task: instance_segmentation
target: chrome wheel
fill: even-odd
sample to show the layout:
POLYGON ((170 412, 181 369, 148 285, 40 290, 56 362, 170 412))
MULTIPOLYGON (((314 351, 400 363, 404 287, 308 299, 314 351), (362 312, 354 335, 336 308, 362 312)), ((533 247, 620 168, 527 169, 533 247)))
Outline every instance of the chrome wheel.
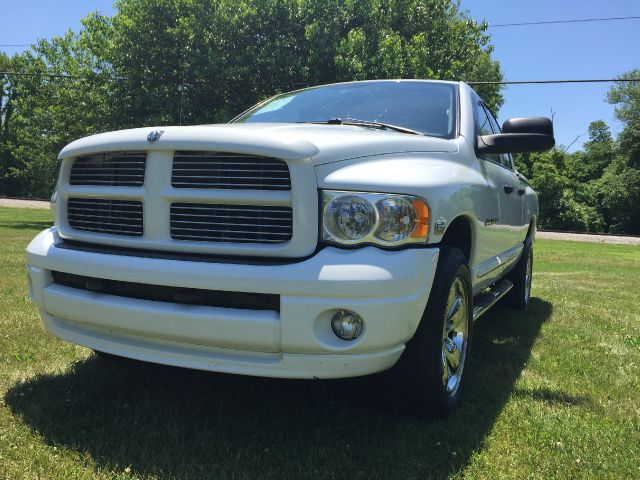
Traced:
POLYGON ((533 257, 531 249, 528 256, 525 274, 525 290, 524 294, 525 296, 524 301, 525 299, 525 305, 529 303, 532 281, 532 269, 533 257))
POLYGON ((451 286, 445 311, 445 318, 442 335, 442 350, 441 354, 442 372, 442 381, 448 396, 453 397, 459 387, 463 371, 466 355, 468 336, 468 303, 468 294, 466 285, 461 278, 457 276, 451 286))

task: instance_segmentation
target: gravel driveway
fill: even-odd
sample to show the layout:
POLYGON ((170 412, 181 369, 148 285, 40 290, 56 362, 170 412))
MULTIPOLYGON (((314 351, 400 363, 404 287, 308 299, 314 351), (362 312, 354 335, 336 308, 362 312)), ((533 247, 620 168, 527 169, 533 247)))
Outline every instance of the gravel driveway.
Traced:
POLYGON ((578 241, 600 243, 635 245, 640 245, 640 237, 616 236, 573 233, 559 232, 544 232, 538 231, 536 234, 536 238, 541 239, 578 241))
POLYGON ((29 200, 6 198, 0 198, 0 206, 5 207, 20 207, 24 208, 45 209, 49 209, 49 202, 45 201, 35 200, 29 200))

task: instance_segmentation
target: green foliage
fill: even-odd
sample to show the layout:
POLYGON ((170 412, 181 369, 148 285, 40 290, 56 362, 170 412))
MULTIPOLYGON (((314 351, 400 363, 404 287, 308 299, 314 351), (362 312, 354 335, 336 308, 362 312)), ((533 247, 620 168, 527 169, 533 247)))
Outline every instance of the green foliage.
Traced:
POLYGON ((109 88, 101 73, 99 60, 83 47, 79 36, 68 32, 65 36, 43 41, 34 46, 34 51, 11 58, 10 69, 21 74, 9 76, 9 91, 4 100, 11 109, 11 116, 5 115, 3 129, 9 132, 2 137, 2 162, 3 168, 0 172, 5 193, 12 195, 32 196, 46 198, 51 194, 58 171, 57 154, 65 144, 77 138, 102 131, 116 125, 108 98, 109 88), (83 78, 83 81, 68 81, 67 75, 83 78), (43 72, 53 76, 42 76, 43 72))
POLYGON ((609 231, 616 233, 623 233, 640 234, 640 170, 629 167, 624 157, 618 157, 605 171, 602 177, 594 182, 593 186, 596 202, 608 220, 609 231))
MULTIPOLYGON (((114 17, 91 14, 84 19, 81 31, 39 42, 32 51, 12 58, 0 56, 1 70, 15 71, 33 76, 3 76, 0 80, 0 193, 13 195, 49 197, 57 170, 56 154, 68 141, 101 131, 161 124, 195 124, 224 122, 267 96, 304 86, 338 81, 384 78, 416 78, 502 80, 499 64, 490 58, 491 50, 485 24, 477 25, 460 10, 457 0, 210 0, 118 0, 114 17), (62 75, 52 78, 41 74, 62 75)), ((503 103, 497 86, 479 88, 489 106, 496 109, 503 103)))
MULTIPOLYGON (((625 124, 625 127, 618 137, 621 149, 628 153, 628 162, 629 166, 636 169, 640 169, 640 82, 634 81, 629 81, 625 82, 621 82, 609 90, 608 97, 609 103, 616 105, 616 117, 625 124)), ((624 74, 619 78, 638 78, 640 75, 640 70, 634 70, 624 74)))
MULTIPOLYGON (((559 148, 549 152, 516 156, 516 165, 519 171, 529 177, 532 184, 539 194, 540 204, 539 227, 549 229, 636 234, 640 233, 640 171, 633 163, 633 151, 622 148, 622 142, 613 141, 609 128, 602 120, 591 123, 589 127, 589 140, 584 145, 584 150, 570 154, 559 148)), ((628 124, 622 133, 630 129, 628 124)))

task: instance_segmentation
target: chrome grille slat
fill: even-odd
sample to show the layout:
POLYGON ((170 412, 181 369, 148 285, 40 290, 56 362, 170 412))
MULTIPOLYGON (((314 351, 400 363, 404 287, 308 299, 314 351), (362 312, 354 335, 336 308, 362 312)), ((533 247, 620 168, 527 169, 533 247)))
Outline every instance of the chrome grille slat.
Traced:
MULTIPOLYGON (((101 180, 89 179, 85 179, 83 185, 92 185, 109 186, 113 186, 113 181, 109 180, 101 180)), ((119 181, 117 186, 140 186, 140 183, 132 181, 119 181)))
POLYGON ((67 215, 69 224, 73 229, 93 232, 132 236, 143 236, 143 215, 142 202, 110 199, 90 199, 68 198, 67 203, 67 215))
MULTIPOLYGON (((207 232, 211 232, 217 234, 224 235, 229 233, 248 234, 259 235, 256 233, 251 231, 243 230, 218 229, 214 228, 208 228, 210 229, 202 228, 194 228, 180 227, 181 232, 182 231, 207 232)), ((287 236, 289 232, 261 232, 260 235, 279 236, 287 236)))
MULTIPOLYGON (((92 209, 92 212, 98 212, 98 214, 101 214, 101 212, 112 213, 129 213, 132 211, 130 210, 119 210, 115 209, 111 210, 101 209, 92 209)), ((75 206, 74 208, 70 208, 68 211, 69 215, 84 216, 99 216, 95 214, 93 215, 88 215, 86 214, 86 210, 84 209, 78 210, 85 213, 79 214, 81 213, 75 213, 78 211, 75 206)))
MULTIPOLYGON (((109 222, 109 227, 136 227, 137 225, 136 220, 124 218, 119 220, 119 222, 130 222, 128 223, 109 222)), ((96 220, 84 220, 80 218, 76 218, 75 215, 72 220, 74 224, 91 225, 103 225, 103 222, 96 220)))
MULTIPOLYGON (((284 173, 288 172, 288 169, 277 167, 271 168, 267 168, 261 164, 261 167, 264 167, 263 170, 270 173, 284 173)), ((234 168, 233 169, 229 168, 230 169, 225 169, 225 172, 243 172, 250 173, 254 170, 250 169, 234 168)), ((200 172, 204 170, 201 168, 181 168, 180 171, 183 172, 200 172)), ((228 164, 235 167, 239 167, 239 165, 232 163, 228 164)), ((260 165, 259 163, 255 165, 260 165)))
POLYGON ((260 243, 283 243, 291 239, 292 233, 292 209, 288 207, 282 207, 247 205, 225 205, 211 204, 173 203, 171 207, 171 237, 175 240, 183 240, 217 242, 260 243), (273 217, 274 212, 281 216, 273 217))
POLYGON ((71 167, 69 185, 130 186, 143 186, 146 166, 146 153, 134 152, 125 152, 123 153, 105 153, 82 156, 75 159, 71 167))
MULTIPOLYGON (((113 174, 99 171, 97 173, 93 173, 93 172, 90 173, 92 177, 109 177, 113 176, 113 174)), ((121 177, 132 177, 136 178, 140 176, 140 174, 138 173, 119 173, 118 176, 121 177)), ((128 167, 126 171, 130 170, 128 167)), ((97 170, 99 169, 94 169, 97 170)))
POLYGON ((224 243, 222 242, 239 243, 283 243, 281 240, 266 239, 262 239, 258 242, 253 239, 243 238, 238 238, 231 240, 225 237, 206 237, 201 235, 195 236, 183 235, 179 240, 203 241, 217 243, 217 242, 224 243))
POLYGON ((119 166, 123 165, 131 169, 143 169, 145 163, 144 158, 138 161, 133 162, 124 160, 120 161, 116 161, 104 160, 94 164, 90 163, 86 159, 92 157, 83 157, 79 158, 86 161, 80 162, 77 166, 76 164, 76 169, 87 170, 92 170, 99 169, 103 166, 119 166))
MULTIPOLYGON (((230 208, 236 207, 241 208, 243 212, 280 213, 284 213, 282 207, 278 207, 266 206, 262 207, 253 205, 239 205, 223 205, 230 208)), ((217 206, 214 204, 208 204, 204 203, 200 204, 183 204, 175 203, 171 206, 178 211, 181 209, 186 210, 211 210, 211 208, 217 206), (194 205, 192 206, 183 206, 185 205, 194 205)))
MULTIPOLYGON (((243 189, 256 189, 255 184, 251 183, 216 183, 215 186, 194 186, 194 184, 190 182, 176 182, 171 185, 177 188, 211 188, 236 189, 234 188, 243 189)), ((277 185, 273 185, 269 188, 259 188, 264 190, 267 189, 275 190, 280 189, 277 185)))
MULTIPOLYGON (((255 176, 244 176, 222 175, 204 174, 197 177, 204 179, 219 179, 232 180, 236 179, 245 180, 269 180, 284 181, 279 177, 255 176)), ((178 176, 174 175, 174 177, 183 178, 188 179, 192 177, 188 176, 178 176)))
POLYGON ((216 152, 192 152, 178 151, 174 154, 171 184, 175 188, 209 188, 232 189, 273 190, 291 190, 291 183, 288 165, 282 160, 274 158, 250 155, 238 155, 216 152))
MULTIPOLYGON (((195 222, 192 220, 181 220, 177 218, 174 218, 174 222, 203 223, 217 223, 211 219, 215 220, 229 218, 222 216, 207 216, 207 222, 195 222)), ((276 220, 287 221, 287 218, 277 217, 261 217, 261 220, 276 220)), ((253 217, 237 216, 233 219, 246 220, 250 220, 255 218, 253 217)), ((175 214, 175 216, 186 216, 191 219, 193 217, 186 214, 175 214)), ((227 222, 221 222, 225 224, 227 222)))

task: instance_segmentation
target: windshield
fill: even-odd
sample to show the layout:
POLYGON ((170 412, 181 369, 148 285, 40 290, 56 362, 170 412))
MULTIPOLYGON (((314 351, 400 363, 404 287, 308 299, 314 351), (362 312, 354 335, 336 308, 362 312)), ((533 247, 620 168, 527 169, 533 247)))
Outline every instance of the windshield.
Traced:
POLYGON ((414 130, 426 135, 447 138, 453 138, 456 126, 456 90, 453 84, 418 81, 374 81, 326 85, 279 95, 255 107, 234 120, 239 123, 291 123, 324 122, 334 119, 353 119, 384 123, 414 130))

